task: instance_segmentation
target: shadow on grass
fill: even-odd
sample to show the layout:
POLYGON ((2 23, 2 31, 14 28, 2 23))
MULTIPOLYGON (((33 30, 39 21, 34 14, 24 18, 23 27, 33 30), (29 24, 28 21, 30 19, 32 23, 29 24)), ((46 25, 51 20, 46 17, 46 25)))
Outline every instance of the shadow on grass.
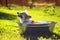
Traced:
POLYGON ((2 12, 0 12, 0 19, 11 20, 13 20, 17 18, 17 16, 15 15, 9 14, 2 12))

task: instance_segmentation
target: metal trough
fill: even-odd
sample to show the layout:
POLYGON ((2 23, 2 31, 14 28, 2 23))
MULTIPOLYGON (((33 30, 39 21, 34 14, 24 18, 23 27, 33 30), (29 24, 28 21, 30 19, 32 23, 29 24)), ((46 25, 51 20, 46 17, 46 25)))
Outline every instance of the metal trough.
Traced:
MULTIPOLYGON (((50 32, 53 32, 53 29, 56 23, 57 22, 50 21, 48 21, 46 22, 34 24, 30 23, 32 24, 19 24, 22 28, 22 25, 25 25, 25 29, 23 33, 24 36, 25 34, 25 37, 28 37, 29 35, 30 39, 31 40, 37 40, 37 37, 40 36, 48 34, 48 35, 52 33, 50 32)), ((22 29, 23 31, 24 26, 22 29)), ((28 39, 27 38, 27 40, 28 40, 28 39)))
MULTIPOLYGON (((20 22, 18 23, 19 25, 22 29, 22 31, 27 31, 26 30, 28 28, 36 28, 38 31, 37 27, 38 28, 43 30, 43 28, 48 29, 49 29, 52 33, 55 26, 56 22, 50 21, 39 21, 39 23, 35 23, 25 24, 21 24, 20 22), (23 29, 24 29, 24 30, 23 30, 23 29)), ((32 30, 33 29, 31 29, 31 30, 32 30)))

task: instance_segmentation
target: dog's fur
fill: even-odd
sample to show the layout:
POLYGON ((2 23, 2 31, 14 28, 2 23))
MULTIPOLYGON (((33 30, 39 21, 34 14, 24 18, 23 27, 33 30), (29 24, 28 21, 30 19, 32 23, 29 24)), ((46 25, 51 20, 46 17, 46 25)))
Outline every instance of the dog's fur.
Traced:
POLYGON ((31 16, 26 14, 25 12, 21 13, 17 12, 18 16, 18 17, 22 18, 20 19, 20 23, 25 23, 28 24, 26 23, 31 23, 31 19, 30 21, 31 16))
POLYGON ((46 21, 40 21, 42 22, 35 20, 30 20, 31 16, 29 15, 25 12, 19 13, 21 12, 17 12, 18 16, 18 17, 22 18, 20 19, 20 23, 31 24, 47 24, 52 22, 46 21))
POLYGON ((20 23, 30 24, 31 23, 40 23, 38 21, 34 20, 30 20, 31 16, 26 13, 27 12, 23 12, 21 13, 17 12, 18 16, 18 17, 22 18, 20 19, 20 23))

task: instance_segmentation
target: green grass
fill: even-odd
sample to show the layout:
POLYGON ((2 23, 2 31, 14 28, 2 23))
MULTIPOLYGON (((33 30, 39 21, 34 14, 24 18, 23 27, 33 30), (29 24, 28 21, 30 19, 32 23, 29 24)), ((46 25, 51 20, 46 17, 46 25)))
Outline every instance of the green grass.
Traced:
MULTIPOLYGON (((10 7, 10 9, 6 8, 8 7, 2 7, 1 5, 0 10, 0 40, 24 40, 26 39, 22 37, 24 36, 20 36, 21 31, 22 32, 20 28, 19 30, 19 26, 16 22, 20 19, 17 15, 18 10, 20 12, 24 12, 22 11, 27 10, 30 16, 31 14, 32 18, 30 19, 35 20, 42 20, 53 21, 57 22, 57 23, 54 28, 53 32, 54 32, 59 35, 60 35, 60 13, 59 15, 60 11, 60 7, 56 7, 54 8, 52 7, 48 8, 44 7, 38 8, 34 8, 30 9, 29 7, 22 6, 24 7, 14 6, 10 7)), ((42 40, 53 40, 50 38, 46 39, 46 38, 41 37, 37 39, 42 40)))

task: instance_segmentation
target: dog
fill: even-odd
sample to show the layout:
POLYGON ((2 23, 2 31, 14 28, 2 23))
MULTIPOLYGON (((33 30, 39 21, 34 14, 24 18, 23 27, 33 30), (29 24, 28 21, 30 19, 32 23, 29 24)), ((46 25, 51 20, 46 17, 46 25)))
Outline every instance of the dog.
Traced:
POLYGON ((22 23, 27 24, 48 24, 52 22, 46 21, 41 21, 33 20, 29 19, 32 17, 29 15, 28 15, 27 11, 25 11, 21 13, 19 12, 17 12, 19 18, 20 17, 21 18, 19 22, 22 24, 22 23))
POLYGON ((17 12, 19 18, 20 17, 21 18, 20 21, 20 23, 30 24, 32 21, 30 20, 31 16, 26 13, 28 12, 23 11, 25 12, 19 13, 21 12, 17 12))
POLYGON ((32 17, 29 15, 28 15, 27 11, 25 11, 21 13, 19 12, 17 12, 18 16, 18 17, 22 18, 20 19, 20 23, 30 24, 37 23, 39 22, 35 20, 31 20, 30 18, 32 17))

